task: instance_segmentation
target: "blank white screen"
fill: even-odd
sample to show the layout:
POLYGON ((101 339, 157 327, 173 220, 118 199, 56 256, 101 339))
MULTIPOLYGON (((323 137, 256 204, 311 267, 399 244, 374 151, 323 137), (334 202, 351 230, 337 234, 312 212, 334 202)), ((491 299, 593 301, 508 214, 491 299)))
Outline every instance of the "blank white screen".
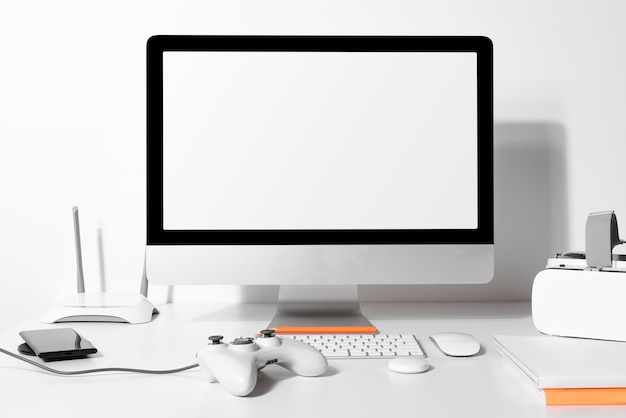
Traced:
POLYGON ((475 53, 407 52, 164 52, 163 97, 163 195, 164 230, 259 229, 476 229, 478 212, 477 169, 477 86, 475 53))

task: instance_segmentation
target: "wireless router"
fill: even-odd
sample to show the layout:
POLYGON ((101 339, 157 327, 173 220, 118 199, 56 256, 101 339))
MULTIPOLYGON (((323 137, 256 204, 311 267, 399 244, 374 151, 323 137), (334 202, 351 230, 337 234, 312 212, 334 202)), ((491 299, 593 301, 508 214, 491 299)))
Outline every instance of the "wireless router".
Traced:
POLYGON ((142 278, 140 294, 114 293, 103 292, 97 293, 85 293, 78 211, 78 207, 73 207, 73 213, 76 253, 77 271, 77 293, 64 298, 41 320, 46 323, 81 322, 115 322, 136 324, 150 322, 154 314, 158 314, 158 310, 154 306, 147 298, 147 279, 145 265, 142 278))

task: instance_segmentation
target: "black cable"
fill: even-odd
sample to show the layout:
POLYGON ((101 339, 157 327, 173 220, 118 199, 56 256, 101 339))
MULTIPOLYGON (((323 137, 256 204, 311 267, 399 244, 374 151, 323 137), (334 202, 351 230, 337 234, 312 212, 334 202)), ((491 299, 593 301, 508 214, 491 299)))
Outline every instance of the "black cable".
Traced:
POLYGON ((176 373, 191 369, 199 366, 199 364, 197 363, 187 366, 175 369, 165 370, 151 370, 128 368, 121 368, 115 367, 92 369, 73 371, 62 371, 51 368, 24 357, 15 354, 4 349, 0 348, 0 352, 35 366, 52 373, 62 375, 77 375, 102 372, 126 372, 133 373, 156 374, 169 374, 176 373))

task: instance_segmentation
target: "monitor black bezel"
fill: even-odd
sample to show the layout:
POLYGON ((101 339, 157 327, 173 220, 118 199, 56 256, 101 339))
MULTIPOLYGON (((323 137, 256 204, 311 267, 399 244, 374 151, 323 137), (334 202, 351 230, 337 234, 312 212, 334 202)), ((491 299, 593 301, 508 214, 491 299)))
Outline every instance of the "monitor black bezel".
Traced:
POLYGON ((262 245, 387 244, 493 244, 493 49, 491 41, 487 37, 473 36, 426 37, 422 36, 208 36, 186 35, 158 35, 150 38, 147 43, 147 245, 262 245), (471 52, 477 53, 478 149, 478 227, 474 229, 437 229, 317 230, 165 230, 163 222, 163 56, 164 51, 269 51, 376 52, 471 52))

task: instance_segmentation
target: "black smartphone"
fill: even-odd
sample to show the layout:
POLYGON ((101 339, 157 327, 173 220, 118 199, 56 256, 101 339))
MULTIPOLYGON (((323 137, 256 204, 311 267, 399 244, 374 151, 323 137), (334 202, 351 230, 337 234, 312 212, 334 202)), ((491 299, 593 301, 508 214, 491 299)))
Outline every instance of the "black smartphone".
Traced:
POLYGON ((18 348, 21 353, 29 354, 28 349, 32 350, 32 355, 36 355, 46 361, 52 361, 59 360, 83 358, 90 354, 96 353, 97 349, 87 340, 78 334, 74 329, 68 328, 57 328, 55 329, 36 330, 22 331, 18 334, 24 339, 26 347, 22 345, 18 348))

